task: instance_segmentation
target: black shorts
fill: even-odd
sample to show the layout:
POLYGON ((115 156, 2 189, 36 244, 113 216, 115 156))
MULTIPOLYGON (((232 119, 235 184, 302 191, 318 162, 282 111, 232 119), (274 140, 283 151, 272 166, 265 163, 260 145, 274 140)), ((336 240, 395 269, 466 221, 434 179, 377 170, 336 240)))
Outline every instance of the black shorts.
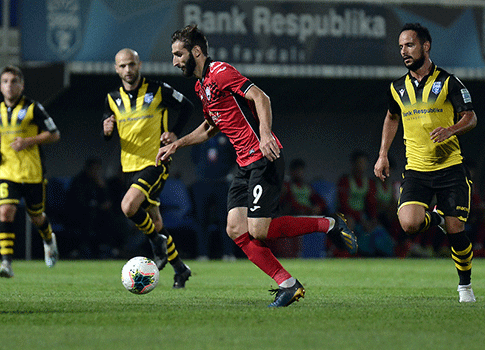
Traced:
POLYGON ((130 186, 138 189, 145 194, 146 199, 142 204, 142 209, 148 209, 151 205, 160 206, 160 199, 159 197, 162 190, 169 175, 169 171, 170 163, 164 163, 156 167, 154 166, 149 166, 139 171, 125 173, 130 186))
POLYGON ((24 198, 27 212, 31 215, 39 215, 43 213, 45 209, 45 202, 46 186, 47 180, 44 179, 41 183, 19 183, 6 180, 0 180, 0 205, 5 204, 19 205, 21 198, 24 198))
POLYGON ((457 217, 461 221, 466 222, 470 209, 470 203, 472 184, 470 177, 466 168, 463 164, 459 164, 441 170, 429 172, 422 172, 411 170, 405 170, 400 190, 400 196, 398 206, 399 208, 409 204, 416 204, 421 205, 428 209, 434 195, 436 195, 437 209, 445 216, 457 217))
POLYGON ((265 157, 245 167, 239 167, 232 182, 228 195, 228 211, 237 207, 248 207, 248 217, 259 218, 275 217, 278 216, 280 197, 284 178, 285 162, 281 152, 280 157, 272 162, 265 157))

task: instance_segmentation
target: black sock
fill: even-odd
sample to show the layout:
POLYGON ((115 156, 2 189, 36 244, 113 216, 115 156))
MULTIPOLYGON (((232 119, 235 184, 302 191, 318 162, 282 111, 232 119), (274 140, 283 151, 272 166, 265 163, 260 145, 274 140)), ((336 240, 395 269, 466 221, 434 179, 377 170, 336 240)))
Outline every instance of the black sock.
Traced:
POLYGON ((464 231, 454 234, 447 234, 448 239, 450 243, 452 250, 452 259, 454 260, 455 264, 460 280, 459 285, 467 285, 471 283, 471 272, 473 255, 472 246, 471 242, 467 236, 464 231))

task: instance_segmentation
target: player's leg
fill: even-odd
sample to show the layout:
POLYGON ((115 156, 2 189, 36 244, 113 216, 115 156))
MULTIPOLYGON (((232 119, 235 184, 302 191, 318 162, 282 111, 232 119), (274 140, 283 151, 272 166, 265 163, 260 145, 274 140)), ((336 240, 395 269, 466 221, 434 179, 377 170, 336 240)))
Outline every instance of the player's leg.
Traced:
POLYGON ((271 222, 268 229, 266 239, 276 239, 286 237, 292 237, 304 235, 316 232, 323 232, 327 234, 333 242, 337 245, 339 249, 346 249, 352 254, 356 253, 358 248, 357 239, 352 231, 348 226, 345 218, 341 213, 337 213, 329 217, 301 217, 285 216, 274 218, 271 222))
POLYGON ((255 238, 266 238, 271 219, 277 214, 280 194, 284 173, 284 161, 282 156, 273 162, 269 162, 264 158, 246 167, 238 169, 228 194, 228 208, 227 233, 255 265, 278 283, 279 287, 275 292, 276 296, 275 301, 269 306, 274 307, 287 306, 304 296, 305 291, 302 285, 286 271, 263 241, 255 238))
POLYGON ((20 203, 21 195, 20 184, 5 180, 0 180, 0 253, 2 257, 2 262, 0 268, 0 277, 13 277, 14 273, 12 267, 12 263, 14 252, 14 247, 16 235, 14 222, 18 204, 20 203))
POLYGON ((464 167, 460 166, 454 166, 446 170, 447 187, 437 193, 437 212, 442 214, 445 219, 445 229, 452 251, 452 255, 459 278, 459 284, 458 289, 460 302, 475 302, 475 297, 471 285, 471 276, 473 255, 472 244, 465 232, 465 223, 468 218, 470 208, 471 184, 469 180, 464 167))
POLYGON ((45 264, 49 267, 54 267, 59 258, 59 254, 55 232, 53 233, 51 225, 45 213, 45 202, 46 180, 41 183, 33 184, 24 184, 23 187, 24 196, 26 204, 26 210, 30 217, 32 222, 38 231, 43 240, 45 264))
POLYGON ((403 180, 400 189, 400 195, 398 203, 398 219, 403 230, 409 235, 413 235, 427 231, 432 226, 436 226, 442 223, 442 217, 437 213, 429 210, 429 205, 435 193, 432 185, 433 181, 433 174, 422 173, 410 170, 406 170, 403 176, 403 180))
POLYGON ((191 271, 189 267, 184 263, 179 255, 172 237, 168 231, 163 225, 163 221, 160 213, 159 206, 151 205, 147 210, 155 226, 155 230, 166 238, 166 252, 168 259, 168 261, 172 266, 175 272, 173 288, 177 289, 185 287, 185 283, 191 275, 191 271))
POLYGON ((2 256, 2 262, 0 268, 0 277, 13 277, 14 273, 12 268, 12 264, 14 252, 14 245, 16 236, 14 222, 15 215, 17 210, 17 206, 13 204, 8 203, 0 205, 0 253, 2 256))
POLYGON ((121 208, 126 217, 132 221, 138 229, 148 237, 153 253, 153 258, 159 269, 163 269, 168 260, 166 246, 166 237, 161 235, 156 231, 154 222, 148 212, 142 208, 142 203, 146 202, 146 195, 139 188, 131 186, 128 190, 122 200, 121 204, 121 208))

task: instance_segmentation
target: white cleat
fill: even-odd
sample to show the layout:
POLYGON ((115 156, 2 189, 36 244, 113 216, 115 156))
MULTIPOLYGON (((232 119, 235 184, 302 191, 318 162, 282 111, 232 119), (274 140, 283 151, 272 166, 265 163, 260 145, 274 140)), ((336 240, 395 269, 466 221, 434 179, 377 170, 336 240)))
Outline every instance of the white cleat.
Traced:
POLYGON ((0 277, 10 278, 15 276, 11 265, 11 262, 7 260, 3 260, 0 266, 0 277))
POLYGON ((45 261, 46 265, 50 268, 54 267, 59 257, 59 254, 56 241, 56 237, 54 233, 52 233, 52 239, 50 243, 46 243, 44 240, 44 245, 45 261))
POLYGON ((467 285, 459 285, 457 290, 459 293, 459 302, 476 302, 476 297, 475 299, 474 293, 470 284, 467 285))

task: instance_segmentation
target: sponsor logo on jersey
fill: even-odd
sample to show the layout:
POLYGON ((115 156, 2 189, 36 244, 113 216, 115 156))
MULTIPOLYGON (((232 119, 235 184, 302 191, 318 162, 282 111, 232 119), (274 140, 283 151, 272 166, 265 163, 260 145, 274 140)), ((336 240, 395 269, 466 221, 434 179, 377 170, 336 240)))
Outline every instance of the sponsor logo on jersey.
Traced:
POLYGON ((116 104, 119 106, 120 106, 122 101, 121 98, 117 98, 116 100, 116 104))
POLYGON ((472 102, 470 93, 469 92, 466 88, 460 90, 463 98, 464 103, 470 103, 472 102))
POLYGON ((399 92, 400 96, 403 97, 405 90, 406 89, 400 89, 399 92))
POLYGON ((259 205, 255 205, 254 207, 250 208, 250 211, 253 212, 261 208, 259 205))

